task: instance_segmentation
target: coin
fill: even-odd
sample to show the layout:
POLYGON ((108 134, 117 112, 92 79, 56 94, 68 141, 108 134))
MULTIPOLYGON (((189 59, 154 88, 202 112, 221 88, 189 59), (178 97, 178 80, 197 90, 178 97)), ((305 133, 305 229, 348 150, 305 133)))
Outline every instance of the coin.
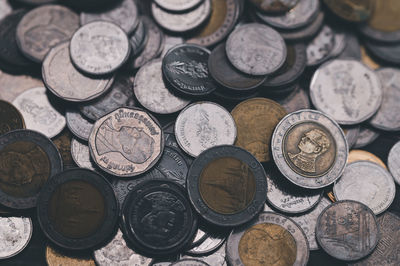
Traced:
POLYGON ((334 58, 339 56, 344 50, 346 46, 347 31, 337 28, 333 28, 334 36, 334 45, 329 55, 329 58, 334 58))
POLYGON ((62 162, 61 157, 55 145, 45 136, 37 132, 29 130, 15 130, 0 136, 0 181, 0 203, 7 207, 15 209, 26 209, 35 207, 38 195, 48 179, 62 170, 62 162))
POLYGON ((400 185, 400 166, 399 168, 400 162, 400 142, 397 142, 391 149, 389 153, 387 161, 388 161, 388 165, 390 172, 391 173, 393 177, 395 182, 400 185))
POLYGON ((237 69, 247 74, 254 75, 265 75, 270 74, 276 71, 284 64, 287 55, 287 51, 285 43, 282 37, 273 29, 267 26, 257 23, 250 23, 236 28, 229 36, 226 43, 226 53, 229 60, 237 69))
POLYGON ((371 70, 358 61, 352 59, 348 60, 337 59, 328 62, 321 66, 313 75, 310 87, 310 93, 311 99, 314 105, 318 110, 322 111, 331 116, 339 123, 345 125, 351 125, 360 123, 366 120, 375 114, 382 102, 382 94, 381 83, 377 75, 371 70))
POLYGON ((266 0, 251 0, 249 1, 253 4, 261 11, 269 13, 279 13, 288 11, 295 7, 299 2, 299 0, 272 0, 274 1, 266 0))
POLYGON ((14 99, 13 104, 22 114, 26 125, 26 128, 37 131, 51 138, 59 134, 64 128, 66 124, 66 120, 50 103, 48 98, 46 94, 46 89, 43 87, 38 87, 27 90, 14 99))
POLYGON ((12 12, 12 7, 8 1, 1 1, 0 4, 0 20, 2 19, 12 12))
POLYGON ((271 146, 273 158, 280 171, 288 180, 301 187, 312 189, 322 188, 331 184, 341 176, 344 170, 346 164, 348 153, 348 146, 343 132, 336 122, 328 116, 318 111, 312 110, 302 110, 288 114, 282 119, 276 127, 272 136, 271 146))
POLYGON ((88 141, 89 137, 90 134, 93 127, 93 124, 82 116, 77 110, 69 109, 66 112, 66 116, 67 125, 71 132, 77 137, 85 141, 88 141))
POLYGON ((174 266, 189 266, 187 265, 194 266, 209 266, 211 265, 201 260, 195 259, 182 259, 178 261, 171 264, 169 265, 174 266))
POLYGON ((251 222, 233 230, 227 241, 227 259, 229 264, 234 265, 273 265, 273 263, 280 265, 306 265, 309 257, 309 245, 305 235, 301 228, 289 218, 279 214, 268 212, 262 212, 256 219, 251 222))
POLYGON ((315 19, 308 25, 298 29, 292 30, 280 30, 279 32, 284 39, 284 40, 289 41, 297 41, 308 40, 314 37, 319 31, 324 24, 323 24, 325 16, 324 14, 325 13, 320 11, 315 19))
POLYGON ((192 248, 184 252, 187 254, 194 256, 202 256, 214 253, 217 250, 223 245, 226 239, 225 235, 220 233, 215 233, 207 234, 205 239, 199 244, 192 248))
POLYGON ((283 98, 276 98, 275 101, 276 101, 289 113, 303 109, 310 109, 311 106, 308 94, 307 93, 304 89, 299 86, 297 86, 287 97, 283 98))
POLYGON ((349 164, 353 162, 360 161, 369 161, 377 164, 386 169, 387 169, 386 165, 384 164, 380 158, 373 154, 369 152, 362 150, 351 150, 349 153, 348 159, 347 163, 349 164))
POLYGON ((71 152, 71 144, 72 136, 71 132, 67 129, 64 129, 61 133, 52 140, 54 144, 57 148, 61 156, 63 164, 64 169, 68 168, 75 167, 71 152))
POLYGON ((335 45, 335 34, 332 29, 328 25, 324 25, 319 33, 308 43, 306 51, 307 53, 307 66, 314 66, 326 61, 330 56, 332 52, 335 45))
POLYGON ((237 128, 237 137, 235 145, 245 149, 251 153, 261 162, 266 162, 270 161, 270 143, 272 134, 275 127, 278 123, 286 114, 285 109, 277 103, 267 98, 252 98, 240 103, 233 109, 231 113, 236 124, 237 128))
POLYGON ((131 35, 129 38, 130 43, 132 48, 131 51, 131 57, 135 57, 141 54, 147 43, 149 37, 145 25, 142 20, 142 16, 140 16, 139 21, 139 23, 135 31, 131 35))
MULTIPOLYGON (((361 59, 361 49, 359 40, 357 35, 351 32, 346 32, 346 36, 345 40, 346 44, 344 49, 338 57, 338 58, 343 59, 353 58, 360 61, 361 59)), ((367 66, 369 65, 365 62, 362 63, 366 64, 367 66)))
POLYGON ((188 97, 205 96, 210 94, 216 89, 216 85, 210 77, 208 67, 208 63, 210 51, 203 47, 191 44, 182 44, 170 49, 164 57, 162 63, 162 69, 163 75, 176 92, 188 97))
POLYGON ((0 99, 11 102, 20 94, 27 90, 32 88, 44 86, 42 81, 36 78, 26 75, 13 75, 0 71, 0 99))
POLYGON ((179 152, 174 150, 173 148, 165 147, 161 158, 155 166, 155 168, 161 172, 166 178, 179 184, 185 187, 186 185, 186 179, 189 169, 189 167, 183 156, 179 152))
POLYGON ((150 114, 138 108, 121 107, 104 116, 95 122, 89 138, 89 145, 91 156, 96 164, 104 171, 110 174, 121 177, 131 177, 142 173, 153 167, 160 158, 162 154, 164 146, 164 137, 160 124, 150 114))
POLYGON ((154 0, 155 3, 162 8, 168 11, 173 12, 184 12, 189 10, 197 6, 203 2, 203 0, 154 0))
POLYGON ((374 0, 342 0, 336 1, 338 0, 324 0, 324 2, 329 8, 333 12, 338 16, 348 21, 355 22, 362 22, 367 20, 371 15, 374 9, 374 0))
POLYGON ((356 143, 354 144, 354 148, 361 148, 366 146, 370 144, 376 140, 379 137, 380 133, 376 130, 375 129, 364 126, 361 126, 360 129, 358 137, 356 143))
POLYGON ((225 253, 226 247, 226 242, 225 242, 219 247, 220 248, 212 253, 200 256, 199 255, 195 256, 196 255, 191 256, 187 255, 184 255, 180 258, 185 259, 199 259, 202 261, 214 266, 227 266, 227 263, 225 259, 226 251, 225 253))
POLYGON ((71 141, 71 153, 73 160, 76 164, 78 166, 82 168, 86 168, 94 171, 96 170, 95 166, 90 157, 89 147, 87 145, 80 141, 75 138, 74 137, 71 141))
POLYGON ((52 266, 63 265, 68 266, 72 265, 87 266, 95 266, 95 263, 93 259, 89 257, 81 257, 83 256, 75 257, 67 256, 61 253, 50 246, 46 246, 46 261, 48 266, 52 266))
POLYGON ((212 147, 220 145, 230 145, 234 143, 237 131, 234 119, 226 109, 219 105, 212 102, 196 102, 186 107, 178 116, 175 123, 175 136, 180 147, 188 154, 194 157, 196 157, 202 152, 212 147))
POLYGON ((352 261, 360 259, 370 254, 377 245, 379 237, 379 230, 375 215, 367 206, 359 202, 347 200, 345 201, 339 201, 328 206, 320 215, 317 222, 316 231, 316 237, 319 244, 323 250, 333 257, 341 260, 352 261))
POLYGON ((22 217, 0 217, 0 226, 2 230, 0 232, 1 239, 0 246, 0 259, 6 259, 14 256, 21 252, 28 244, 30 240, 32 235, 33 227, 32 222, 30 218, 22 217))
POLYGON ((86 73, 96 75, 102 75, 114 72, 125 63, 129 56, 131 47, 126 33, 118 26, 110 22, 102 21, 96 21, 84 25, 75 32, 71 39, 70 46, 70 57, 75 66, 80 70, 86 73))
POLYGON ((24 120, 21 113, 14 106, 8 102, 1 100, 0 101, 0 135, 2 135, 10 131, 17 129, 21 129, 25 128, 25 125, 24 120))
POLYGON ((165 142, 165 146, 173 149, 176 151, 184 158, 188 165, 191 165, 193 158, 186 154, 180 147, 176 139, 174 131, 175 123, 171 123, 168 125, 163 127, 165 142))
POLYGON ((400 65, 400 58, 399 54, 400 50, 400 45, 397 43, 388 45, 383 43, 373 42, 369 41, 365 41, 365 45, 374 57, 390 64, 400 65))
POLYGON ((357 161, 347 165, 343 174, 339 180, 335 182, 333 189, 336 200, 356 200, 366 205, 377 215, 385 211, 390 206, 394 199, 396 190, 395 184, 391 175, 386 169, 375 163, 367 161, 357 161), (359 193, 354 193, 354 191, 359 191, 359 193))
POLYGON ((192 164, 187 177, 187 187, 190 200, 196 210, 206 221, 219 226, 231 227, 240 225, 249 221, 257 215, 263 207, 266 200, 266 195, 267 185, 265 172, 261 164, 250 153, 243 149, 238 147, 227 145, 222 145, 208 149, 201 154, 192 164))
POLYGON ((137 99, 143 107, 155 113, 164 114, 168 114, 176 112, 182 109, 191 102, 190 100, 178 97, 174 95, 167 89, 163 79, 162 68, 162 62, 160 58, 149 62, 140 68, 135 77, 134 89, 134 93, 137 99))
POLYGON ((362 62, 370 68, 374 70, 380 68, 380 64, 379 64, 372 58, 371 57, 366 49, 362 44, 360 48, 361 54, 361 56, 362 62))
POLYGON ((70 39, 75 30, 77 30, 79 26, 79 18, 77 14, 71 10, 63 6, 57 5, 47 5, 38 7, 28 12, 19 23, 17 27, 17 31, 16 35, 17 43, 23 54, 35 62, 40 63, 42 62, 45 56, 51 48, 62 42, 70 39))
POLYGON ((354 125, 356 126, 342 126, 342 129, 346 137, 347 142, 349 147, 349 149, 353 147, 357 141, 360 133, 360 126, 358 125, 354 125))
POLYGON ((175 36, 164 34, 165 37, 163 50, 160 56, 162 59, 170 49, 178 45, 180 45, 184 43, 185 42, 183 38, 179 36, 175 36))

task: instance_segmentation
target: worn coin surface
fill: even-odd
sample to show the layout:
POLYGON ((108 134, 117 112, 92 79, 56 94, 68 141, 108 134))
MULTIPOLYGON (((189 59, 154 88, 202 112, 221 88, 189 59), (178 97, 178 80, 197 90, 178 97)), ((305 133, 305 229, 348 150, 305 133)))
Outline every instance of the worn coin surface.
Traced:
POLYGON ((67 256, 65 255, 60 253, 59 251, 48 245, 46 248, 46 253, 45 253, 47 265, 50 266, 64 265, 67 266, 77 265, 82 266, 94 266, 96 265, 93 259, 89 257, 80 257, 82 256, 76 257, 67 256))
POLYGON ((320 215, 317 222, 316 231, 316 237, 319 244, 323 250, 333 257, 341 260, 352 261, 360 259, 367 256, 373 251, 377 244, 379 239, 379 230, 375 215, 367 206, 359 202, 350 200, 339 201, 328 206, 320 215))
POLYGON ((11 102, 19 95, 25 91, 32 88, 45 86, 41 80, 28 75, 14 75, 6 73, 0 70, 0 99, 11 102))
POLYGON ((374 0, 324 0, 324 2, 329 8, 332 11, 338 16, 346 20, 354 22, 362 22, 367 20, 371 15, 374 9, 374 0))
POLYGON ((288 11, 296 6, 299 2, 299 0, 251 0, 249 1, 253 4, 260 10, 267 13, 279 13, 288 11))
POLYGON ((349 153, 348 160, 347 164, 358 161, 369 161, 377 164, 386 169, 388 168, 386 166, 380 158, 373 154, 369 152, 362 150, 351 150, 349 153))
POLYGON ((252 23, 248 24, 245 24, 235 29, 229 36, 226 43, 226 53, 229 60, 237 69, 247 74, 254 75, 265 75, 273 73, 283 65, 286 59, 287 53, 286 45, 280 34, 273 29, 265 25, 257 23, 252 23))
POLYGON ((379 131, 376 130, 372 128, 361 125, 360 128, 359 132, 358 137, 354 145, 354 148, 361 148, 366 146, 370 144, 376 140, 380 135, 379 131))
POLYGON ((306 52, 307 56, 307 66, 312 66, 317 65, 327 60, 330 56, 332 52, 335 45, 335 34, 332 29, 328 25, 324 25, 320 32, 307 44, 306 52))
POLYGON ((155 0, 154 2, 161 7, 166 10, 173 12, 183 12, 192 9, 204 1, 202 0, 155 0))
POLYGON ((235 142, 237 131, 234 119, 230 113, 223 107, 213 102, 196 102, 186 107, 178 116, 175 123, 175 134, 178 144, 185 152, 194 157, 196 157, 203 151, 215 146, 222 145, 231 145, 235 142))
POLYGON ((0 20, 2 19, 12 12, 12 7, 8 1, 1 1, 0 4, 0 20))
POLYGON ((89 137, 90 134, 93 127, 93 123, 92 123, 83 117, 79 112, 79 111, 71 109, 67 109, 65 118, 66 116, 67 125, 71 132, 73 134, 77 137, 85 141, 88 141, 89 137))
POLYGON ((387 161, 388 161, 388 167, 396 183, 400 185, 400 142, 397 142, 391 149, 389 153, 387 161))
POLYGON ((73 167, 76 167, 73 160, 71 152, 71 145, 72 137, 73 137, 70 131, 66 128, 58 135, 52 140, 55 145, 57 148, 61 156, 64 168, 65 169, 73 167))
POLYGON ((169 147, 165 147, 161 158, 157 164, 155 165, 155 169, 159 170, 166 178, 179 184, 185 187, 186 185, 186 178, 189 170, 189 166, 184 157, 177 151, 169 147))
POLYGON ((0 217, 0 240, 0 258, 3 259, 9 258, 14 256, 21 252, 28 244, 31 238, 33 230, 33 227, 31 219, 26 217, 0 217))
POLYGON ((16 107, 15 107, 10 103, 6 101, 0 100, 0 135, 2 135, 10 131, 17 129, 21 129, 25 128, 24 118, 23 118, 21 113, 20 113, 16 107))
POLYGON ((342 129, 346 137, 346 139, 348 143, 349 149, 350 149, 354 146, 358 139, 360 132, 360 126, 358 125, 352 126, 342 126, 342 129))
POLYGON ((297 86, 288 96, 282 99, 283 98, 276 98, 275 101, 276 101, 289 113, 303 109, 310 109, 311 106, 308 94, 305 90, 299 86, 297 86))
POLYGON ((86 168, 92 170, 96 170, 95 166, 92 161, 90 157, 90 153, 88 145, 74 138, 71 141, 71 153, 73 160, 76 164, 78 166, 82 168, 86 168))

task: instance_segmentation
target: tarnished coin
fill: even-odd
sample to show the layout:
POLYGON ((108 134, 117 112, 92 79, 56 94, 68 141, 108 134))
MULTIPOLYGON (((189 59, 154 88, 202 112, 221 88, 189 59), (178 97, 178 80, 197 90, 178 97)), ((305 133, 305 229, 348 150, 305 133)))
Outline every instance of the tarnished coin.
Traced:
POLYGON ((219 249, 215 251, 210 254, 202 255, 203 256, 196 255, 198 256, 192 255, 193 256, 186 255, 184 255, 180 258, 187 259, 200 259, 200 260, 209 264, 213 266, 227 266, 227 263, 225 259, 226 255, 226 242, 224 242, 219 248, 219 249))
POLYGON ((307 46, 306 50, 307 56, 307 66, 314 66, 319 64, 327 60, 330 56, 333 49, 335 45, 335 34, 332 29, 328 25, 324 25, 320 32, 315 36, 307 46))
POLYGON ((180 260, 169 265, 172 266, 209 266, 211 265, 201 260, 197 259, 184 259, 180 260))
MULTIPOLYGON (((376 58, 379 59, 384 62, 391 64, 399 65, 400 63, 400 47, 399 43, 392 44, 388 45, 386 43, 367 41, 366 40, 365 45, 370 53, 376 58)), ((378 66, 378 64, 371 58, 371 62, 375 63, 374 66, 378 66)))
POLYGON ((74 138, 71 141, 71 154, 73 159, 77 166, 81 168, 85 168, 96 171, 96 169, 90 157, 90 153, 88 145, 74 138))
POLYGON ((164 146, 164 137, 160 124, 151 115, 141 109, 122 107, 108 114, 96 121, 89 137, 89 145, 91 156, 97 165, 104 171, 110 174, 121 177, 130 177, 135 176, 144 172, 151 168, 160 158, 162 154, 164 146))
POLYGON ((182 109, 190 103, 190 100, 175 96, 167 89, 163 79, 162 68, 162 63, 161 59, 148 62, 140 68, 135 77, 134 88, 134 93, 137 99, 143 107, 155 113, 164 114, 168 114, 176 112, 182 109))
POLYGON ((382 101, 382 92, 381 83, 377 75, 370 69, 358 61, 354 60, 346 60, 338 59, 330 61, 323 65, 314 73, 310 87, 310 94, 312 102, 317 109, 333 117, 339 124, 350 125, 361 123, 374 115, 380 106, 382 101))
POLYGON ((320 11, 315 19, 309 25, 299 28, 301 29, 287 30, 280 30, 279 32, 284 39, 284 40, 289 41, 297 41, 308 40, 314 37, 319 31, 323 25, 324 19, 325 17, 324 12, 320 11))
POLYGON ((387 161, 388 161, 388 167, 396 183, 400 185, 400 142, 397 142, 391 149, 389 153, 387 161))
POLYGON ((194 157, 196 157, 203 151, 215 146, 222 145, 231 145, 235 142, 237 130, 234 119, 226 109, 216 103, 210 102, 196 102, 186 107, 178 116, 175 123, 175 133, 178 144, 185 152, 194 157))
POLYGON ((347 200, 345 201, 339 201, 330 205, 319 216, 316 228, 316 238, 323 250, 333 257, 341 260, 352 261, 360 259, 365 257, 371 253, 377 245, 379 238, 379 230, 375 215, 367 206, 359 202, 347 200))
POLYGON ((18 109, 8 102, 1 100, 0 101, 0 135, 2 135, 10 131, 17 129, 21 129, 25 128, 25 124, 22 115, 18 110, 18 109))
POLYGON ((305 90, 299 86, 297 86, 288 96, 282 99, 283 98, 278 98, 274 99, 289 113, 294 112, 303 109, 310 109, 311 106, 308 94, 305 90))
POLYGON ((256 216, 262 209, 266 200, 267 183, 265 171, 260 163, 247 151, 238 147, 227 145, 223 145, 208 149, 202 153, 192 164, 187 177, 187 187, 190 200, 196 210, 206 221, 219 226, 233 227, 246 223, 256 216))
POLYGON ((366 205, 377 215, 385 211, 390 206, 394 199, 396 190, 395 184, 392 176, 386 169, 375 163, 367 161, 357 161, 347 165, 343 174, 339 180, 335 182, 333 189, 336 200, 356 200, 366 205), (358 191, 358 194, 353 192, 358 191))
POLYGON ((85 141, 88 141, 89 137, 90 134, 93 127, 93 123, 92 123, 83 117, 77 110, 70 109, 66 111, 66 116, 67 125, 71 132, 77 137, 85 141))
POLYGON ((354 125, 352 126, 342 126, 343 131, 346 137, 346 139, 348 143, 349 149, 350 149, 354 146, 358 139, 360 132, 360 126, 358 125, 354 125))
POLYGON ((22 3, 26 5, 33 6, 43 5, 48 4, 53 4, 57 2, 59 0, 14 0, 14 1, 22 3))
POLYGON ((129 38, 130 43, 132 48, 131 51, 131 57, 135 58, 137 56, 141 54, 145 47, 147 43, 149 36, 146 28, 145 25, 142 20, 142 15, 139 19, 139 23, 135 31, 131 35, 129 38))
POLYGON ((12 12, 12 7, 8 1, 1 1, 0 4, 0 20, 2 19, 12 12))
POLYGON ((185 187, 186 185, 186 179, 189 169, 189 167, 184 157, 177 151, 169 147, 165 147, 161 158, 157 164, 155 165, 155 169, 159 170, 167 179, 175 182, 185 187))
POLYGON ((42 80, 33 77, 28 75, 13 75, 0 71, 0 99, 11 102, 19 95, 25 91, 32 88, 44 86, 42 80))
POLYGON ((21 252, 28 244, 31 238, 33 230, 32 222, 30 218, 22 217, 0 217, 0 254, 0 258, 3 259, 9 258, 14 256, 21 252))
POLYGON ((287 114, 285 109, 277 103, 267 98, 253 98, 240 103, 233 109, 231 113, 236 124, 237 130, 237 137, 235 145, 245 149, 251 153, 261 162, 266 162, 270 161, 270 143, 273 131, 281 119, 287 114))
POLYGON ((42 74, 43 80, 47 88, 55 95, 65 100, 75 102, 80 102, 94 99, 105 93, 111 86, 114 80, 112 76, 97 78, 89 77, 82 74, 74 67, 70 59, 69 46, 69 42, 63 42, 50 50, 50 51, 45 58, 42 65, 42 74))
POLYGON ((386 166, 380 158, 373 154, 369 152, 362 150, 351 150, 349 153, 348 160, 348 164, 359 161, 369 161, 377 164, 386 169, 388 168, 386 166))
POLYGON ((353 22, 362 22, 367 20, 370 16, 374 9, 374 0, 324 0, 324 2, 329 8, 332 11, 338 16, 346 20, 353 22))
POLYGON ((79 27, 79 18, 77 14, 71 10, 63 6, 57 5, 43 5, 45 6, 38 7, 28 12, 22 19, 18 25, 16 34, 17 38, 17 44, 25 56, 38 63, 42 62, 45 56, 50 50, 53 47, 62 42, 70 39, 73 34, 79 27))
POLYGON ((0 203, 7 207, 15 209, 25 209, 35 207, 38 195, 45 183, 54 175, 62 170, 62 162, 61 157, 55 145, 45 136, 37 132, 29 130, 15 130, 0 136, 0 203))
POLYGON ((202 0, 154 0, 155 3, 164 9, 173 12, 183 12, 192 9, 204 1, 202 0))
POLYGON ((376 130, 372 128, 364 126, 360 126, 360 130, 355 145, 354 143, 354 148, 361 148, 366 146, 370 144, 377 139, 380 135, 380 133, 376 130))
POLYGON ((288 180, 301 187, 313 189, 317 189, 327 186, 335 181, 342 175, 347 161, 348 151, 348 146, 343 132, 336 122, 331 118, 321 112, 313 110, 302 110, 288 114, 282 119, 276 127, 272 137, 271 145, 273 158, 280 171, 288 180))
POLYGON ((260 11, 270 13, 279 13, 288 11, 295 7, 299 2, 299 0, 250 0, 250 2, 256 6, 260 11))
POLYGON ((249 23, 241 26, 235 29, 229 36, 226 43, 226 53, 229 60, 233 65, 235 67, 246 74, 255 75, 265 75, 273 73, 283 65, 286 59, 287 51, 285 43, 282 37, 273 29, 265 25, 257 23, 249 23))
POLYGON ((22 114, 27 128, 42 133, 48 137, 51 138, 59 134, 63 130, 66 125, 66 121, 65 117, 58 112, 50 103, 44 87, 36 87, 38 88, 33 88, 21 93, 18 97, 14 99, 13 104, 22 114))
POLYGON ((96 21, 84 25, 75 32, 71 39, 70 46, 70 53, 71 59, 75 66, 82 71, 89 74, 98 75, 108 74, 114 72, 125 63, 129 56, 131 48, 127 35, 120 27, 110 22, 102 21, 96 21))
POLYGON ((96 265, 93 259, 88 256, 86 257, 78 256, 80 257, 71 257, 69 253, 68 256, 61 253, 59 251, 48 245, 46 248, 46 261, 48 266, 58 266, 63 265, 68 266, 72 265, 87 266, 94 266, 96 265))
POLYGON ((73 167, 76 167, 73 160, 71 152, 71 142, 73 137, 70 131, 66 128, 58 135, 52 140, 53 142, 57 148, 61 156, 63 164, 63 168, 65 169, 73 167))
POLYGON ((262 212, 256 219, 251 222, 233 230, 227 241, 227 259, 230 265, 273 265, 272 261, 277 265, 293 265, 306 266, 309 256, 309 245, 305 235, 301 228, 292 220, 282 215, 270 212, 262 212))

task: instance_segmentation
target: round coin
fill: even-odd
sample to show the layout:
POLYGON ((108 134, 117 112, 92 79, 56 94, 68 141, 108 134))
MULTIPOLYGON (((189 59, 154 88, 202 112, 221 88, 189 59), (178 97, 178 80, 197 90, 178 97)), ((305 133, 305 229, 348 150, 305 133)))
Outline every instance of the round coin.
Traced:
POLYGON ((162 8, 169 11, 174 12, 184 12, 189 10, 195 7, 204 1, 202 0, 154 0, 155 3, 162 8))
POLYGON ((346 137, 346 139, 348 143, 349 149, 350 149, 354 146, 358 139, 360 132, 360 126, 358 125, 354 125, 356 126, 342 126, 343 131, 346 137))
POLYGON ((400 185, 400 142, 397 142, 391 149, 389 153, 387 161, 388 161, 388 167, 396 183, 400 185))
POLYGON ((306 49, 307 59, 307 66, 313 66, 318 65, 325 61, 330 57, 332 52, 335 45, 335 34, 332 29, 328 25, 324 25, 320 31, 308 44, 306 49))
POLYGON ((50 246, 46 246, 46 262, 48 266, 70 265, 89 266, 95 266, 95 263, 93 259, 89 257, 80 257, 82 256, 76 257, 71 257, 69 253, 68 256, 62 254, 57 250, 56 250, 50 246))
POLYGON ((250 0, 251 3, 257 7, 257 9, 263 12, 270 13, 279 13, 288 11, 295 7, 299 2, 299 0, 250 0))
POLYGON ((320 11, 315 20, 310 23, 310 24, 299 29, 291 30, 280 30, 280 32, 279 32, 284 39, 284 40, 288 41, 292 41, 296 42, 301 41, 308 40, 314 37, 319 31, 324 24, 323 25, 324 19, 325 17, 324 12, 320 11))
POLYGON ((70 109, 66 111, 66 117, 67 125, 71 132, 73 134, 77 137, 85 141, 88 141, 90 133, 93 127, 93 124, 82 116, 79 112, 75 110, 70 109))
POLYGON ((360 128, 359 132, 358 137, 354 145, 353 144, 354 148, 361 148, 366 146, 370 144, 376 140, 380 135, 380 133, 376 130, 372 128, 361 125, 360 128))
POLYGON ((132 48, 131 51, 131 57, 135 57, 141 54, 147 43, 149 37, 145 25, 142 20, 142 17, 139 18, 139 23, 135 31, 131 35, 129 38, 130 43, 132 48))
POLYGON ((0 93, 0 99, 11 102, 19 95, 23 93, 23 92, 32 88, 44 86, 42 80, 33 77, 29 75, 14 75, 8 74, 0 70, 0 82, 1 86, 0 93), (6 87, 8 89, 2 89, 6 87))
POLYGON ((186 178, 188 173, 189 167, 183 156, 179 152, 174 150, 174 149, 169 147, 165 147, 161 158, 157 164, 155 165, 155 169, 159 170, 166 178, 179 184, 184 187, 186 186, 186 178))
POLYGON ((226 242, 224 242, 217 250, 211 253, 203 255, 184 255, 180 257, 183 259, 199 259, 204 262, 208 263, 209 265, 216 266, 227 266, 227 263, 225 259, 226 255, 226 242))
POLYGON ((374 9, 374 1, 372 0, 324 0, 324 2, 329 8, 333 12, 338 16, 348 21, 355 22, 363 22, 369 18, 374 9))
POLYGON ((75 164, 81 168, 86 168, 95 171, 96 169, 90 157, 90 153, 88 145, 74 138, 71 141, 71 152, 72 158, 75 163, 75 164))
POLYGON ((380 158, 373 154, 369 152, 362 150, 351 150, 349 153, 348 159, 347 163, 349 164, 353 162, 360 161, 369 161, 377 164, 386 169, 388 168, 386 166, 380 158))
POLYGON ((5 101, 1 100, 0 101, 0 135, 2 135, 10 131, 17 129, 21 129, 25 128, 25 124, 22 115, 18 110, 18 109, 11 104, 5 101))
MULTIPOLYGON (((400 47, 399 43, 391 44, 389 45, 385 43, 367 41, 366 40, 365 45, 370 53, 374 56, 375 59, 379 59, 384 62, 391 64, 399 65, 400 63, 400 47)), ((376 62, 375 63, 371 57, 370 60, 371 62, 376 64, 374 64, 375 68, 378 68, 379 66, 376 62)))
POLYGON ((311 106, 308 94, 305 90, 299 86, 297 86, 287 97, 283 98, 284 99, 280 98, 275 99, 287 112, 288 113, 294 112, 303 109, 310 109, 311 106))
POLYGON ((4 259, 12 257, 16 255, 22 251, 28 244, 31 238, 33 230, 32 220, 30 218, 22 217, 0 217, 0 240, 0 259, 4 259))

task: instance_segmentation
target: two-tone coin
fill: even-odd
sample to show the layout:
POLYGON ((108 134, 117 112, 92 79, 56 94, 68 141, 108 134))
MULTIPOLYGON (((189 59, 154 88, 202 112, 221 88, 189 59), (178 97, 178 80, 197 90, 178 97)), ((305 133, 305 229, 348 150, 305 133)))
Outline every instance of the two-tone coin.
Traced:
POLYGON ((348 21, 355 22, 361 22, 366 21, 370 17, 374 10, 374 0, 364 0, 360 1, 354 0, 324 0, 324 2, 329 8, 333 12, 338 16, 348 21))
POLYGON ((75 136, 82 140, 87 141, 88 141, 89 137, 90 134, 93 127, 93 123, 92 123, 82 116, 79 112, 79 111, 71 109, 67 109, 65 117, 66 117, 67 125, 71 132, 75 136))
POLYGON ((11 103, 1 100, 0 101, 0 135, 2 135, 10 131, 17 129, 21 129, 25 128, 25 124, 24 119, 21 114, 16 107, 14 107, 11 103))
POLYGON ((33 230, 33 226, 31 218, 23 217, 0 217, 0 240, 0 259, 6 259, 12 257, 23 251, 28 244, 31 238, 33 230))
POLYGON ((396 183, 400 185, 400 142, 397 142, 391 149, 389 153, 387 161, 388 161, 388 167, 396 183))

